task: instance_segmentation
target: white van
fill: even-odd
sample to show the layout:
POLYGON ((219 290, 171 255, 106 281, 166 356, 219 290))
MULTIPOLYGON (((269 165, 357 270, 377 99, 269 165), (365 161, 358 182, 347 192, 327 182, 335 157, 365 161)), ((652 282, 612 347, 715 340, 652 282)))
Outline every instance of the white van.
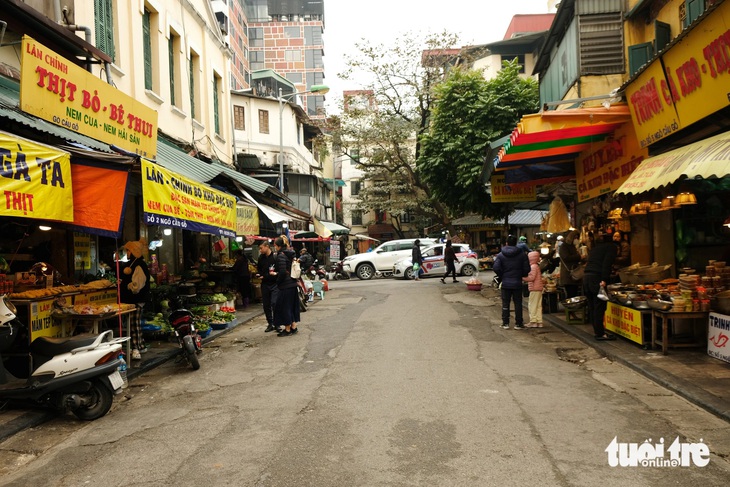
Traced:
MULTIPOLYGON (((415 239, 401 239, 386 242, 380 245, 371 251, 346 257, 343 261, 343 268, 346 272, 353 273, 361 280, 367 280, 371 279, 379 272, 386 276, 390 276, 393 271, 393 264, 404 257, 410 257, 415 239)), ((437 243, 437 239, 423 238, 419 238, 421 248, 437 243)))

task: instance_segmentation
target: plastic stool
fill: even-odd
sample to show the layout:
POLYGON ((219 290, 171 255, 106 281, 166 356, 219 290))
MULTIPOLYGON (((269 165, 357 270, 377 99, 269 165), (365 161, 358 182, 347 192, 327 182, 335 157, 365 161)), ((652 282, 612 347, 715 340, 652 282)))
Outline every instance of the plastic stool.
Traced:
POLYGON ((573 325, 588 324, 587 305, 573 310, 565 309, 565 319, 567 324, 573 325))
POLYGON ((324 298, 324 283, 320 281, 312 281, 313 289, 313 295, 318 295, 322 301, 324 298))

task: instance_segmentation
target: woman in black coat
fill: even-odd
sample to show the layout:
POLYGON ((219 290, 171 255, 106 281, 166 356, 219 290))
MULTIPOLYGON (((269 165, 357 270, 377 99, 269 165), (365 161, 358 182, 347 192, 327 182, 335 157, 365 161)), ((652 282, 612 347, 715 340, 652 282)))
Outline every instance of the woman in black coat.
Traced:
POLYGON ((292 335, 298 332, 296 325, 300 320, 300 310, 297 289, 298 284, 297 280, 291 277, 291 269, 293 260, 296 258, 296 253, 289 247, 283 237, 278 237, 274 243, 276 251, 275 269, 270 271, 269 274, 276 277, 279 292, 274 313, 274 327, 284 326, 284 329, 276 335, 282 337, 292 335))

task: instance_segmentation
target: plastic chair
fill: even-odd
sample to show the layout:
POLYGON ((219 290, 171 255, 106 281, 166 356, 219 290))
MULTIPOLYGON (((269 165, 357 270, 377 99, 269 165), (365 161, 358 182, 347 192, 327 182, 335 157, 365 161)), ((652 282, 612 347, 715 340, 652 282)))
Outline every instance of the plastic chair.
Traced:
POLYGON ((323 282, 319 281, 312 281, 313 290, 313 294, 319 296, 322 301, 324 298, 324 286, 323 282))

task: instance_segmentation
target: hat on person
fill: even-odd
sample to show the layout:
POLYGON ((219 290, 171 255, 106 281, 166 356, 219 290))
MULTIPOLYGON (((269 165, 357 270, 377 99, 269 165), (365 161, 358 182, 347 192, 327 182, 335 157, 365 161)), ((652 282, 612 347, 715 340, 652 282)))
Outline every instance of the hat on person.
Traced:
POLYGON ((558 235, 557 240, 561 241, 565 238, 562 236, 563 235, 559 236, 558 235))
POLYGON ((519 239, 520 242, 526 242, 527 240, 528 239, 524 236, 520 236, 519 239))
POLYGON ((307 248, 305 247, 303 247, 300 251, 300 253, 304 253, 307 252, 307 248))
POLYGON ((136 241, 130 241, 124 244, 124 248, 134 257, 138 258, 147 255, 147 242, 145 238, 141 238, 140 240, 136 241))

